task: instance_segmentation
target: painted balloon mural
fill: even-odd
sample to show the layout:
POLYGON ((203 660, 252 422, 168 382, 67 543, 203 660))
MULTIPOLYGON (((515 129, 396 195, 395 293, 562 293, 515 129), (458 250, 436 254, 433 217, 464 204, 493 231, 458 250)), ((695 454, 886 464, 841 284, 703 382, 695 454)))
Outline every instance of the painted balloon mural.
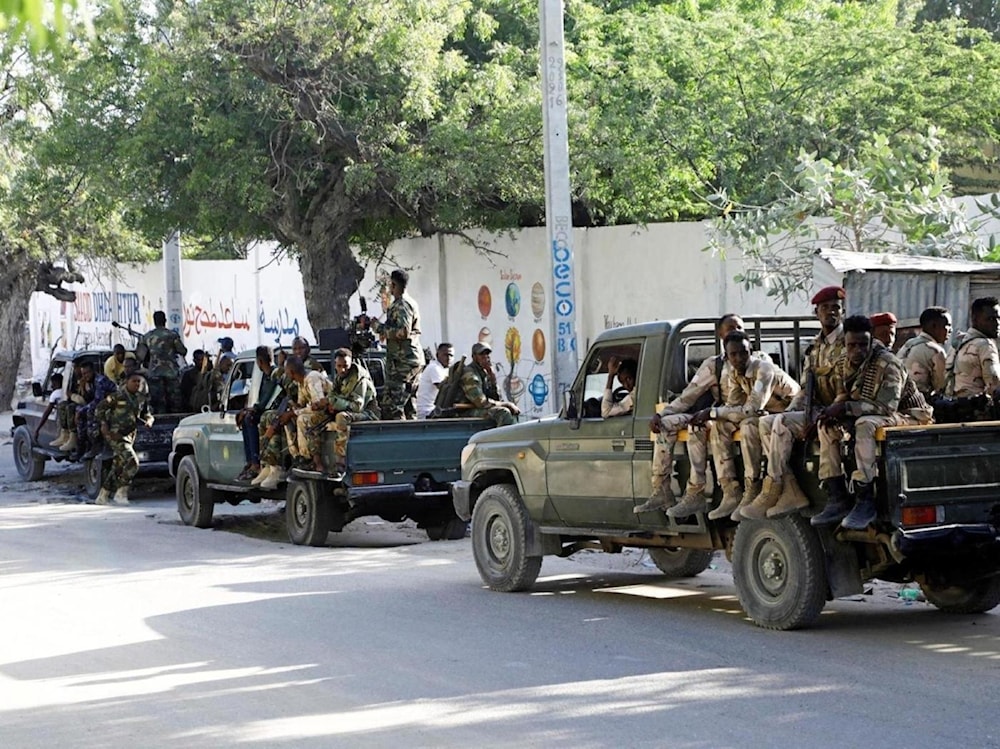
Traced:
POLYGON ((536 322, 540 320, 545 308, 545 290, 541 283, 536 281, 532 286, 530 299, 532 314, 536 322))
POLYGON ((544 359, 546 348, 545 336, 542 330, 539 328, 534 331, 532 338, 532 352, 536 362, 541 363, 544 359))
POLYGON ((480 287, 478 294, 478 309, 481 316, 484 320, 488 317, 492 309, 492 296, 489 287, 485 284, 480 287))

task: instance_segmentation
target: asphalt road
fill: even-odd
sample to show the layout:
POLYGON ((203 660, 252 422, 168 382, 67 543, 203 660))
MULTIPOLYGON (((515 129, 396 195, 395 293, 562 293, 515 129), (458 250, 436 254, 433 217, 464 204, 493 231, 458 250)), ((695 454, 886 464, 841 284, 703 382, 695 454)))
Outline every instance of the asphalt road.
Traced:
MULTIPOLYGON (((641 553, 624 555, 581 554, 570 560, 548 559, 531 594, 497 594, 482 588, 467 541, 429 542, 412 525, 358 521, 320 550, 218 530, 196 530, 179 524, 167 482, 144 483, 128 509, 79 504, 72 472, 31 486, 15 480, 8 444, 0 447, 0 743, 6 749, 25 747, 720 747, 1000 747, 996 708, 1000 692, 1000 613, 951 618, 920 602, 905 603, 896 596, 897 586, 877 584, 870 595, 830 604, 813 629, 788 633, 765 632, 748 622, 738 606, 725 561, 690 581, 665 581, 641 553)), ((223 517, 222 527, 239 530, 277 512, 273 505, 223 517)))

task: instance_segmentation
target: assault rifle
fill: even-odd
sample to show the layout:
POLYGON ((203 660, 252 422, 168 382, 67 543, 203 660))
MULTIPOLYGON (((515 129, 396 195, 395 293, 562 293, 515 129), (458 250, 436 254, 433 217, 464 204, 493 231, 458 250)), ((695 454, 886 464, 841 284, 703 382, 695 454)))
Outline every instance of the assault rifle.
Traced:
POLYGON ((133 337, 135 344, 135 349, 134 351, 137 362, 142 366, 147 366, 149 357, 149 349, 144 340, 144 335, 134 330, 128 325, 122 325, 116 321, 112 321, 111 327, 123 330, 133 337))

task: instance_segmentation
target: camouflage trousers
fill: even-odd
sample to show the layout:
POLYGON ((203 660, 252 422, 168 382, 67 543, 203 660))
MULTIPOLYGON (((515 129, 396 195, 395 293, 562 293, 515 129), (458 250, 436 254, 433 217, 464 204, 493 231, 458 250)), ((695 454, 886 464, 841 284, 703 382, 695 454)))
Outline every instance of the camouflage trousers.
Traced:
POLYGON ((60 402, 57 406, 57 424, 60 429, 64 429, 72 431, 76 428, 75 422, 76 404, 67 399, 60 402))
POLYGON ((329 416, 324 412, 302 411, 296 418, 296 439, 298 456, 309 459, 322 453, 322 442, 323 432, 332 427, 332 421, 322 427, 318 425, 329 416))
POLYGON ((283 467, 285 462, 285 457, 290 454, 297 455, 298 451, 294 444, 295 440, 295 434, 289 425, 281 426, 277 424, 278 410, 270 410, 264 412, 261 417, 259 426, 260 442, 260 459, 261 465, 269 465, 283 467), (266 432, 271 425, 275 425, 275 431, 272 437, 267 437, 266 432))
POLYGON ((339 463, 346 457, 346 451, 350 432, 351 424, 362 421, 377 420, 377 416, 367 412, 340 411, 322 428, 314 428, 329 415, 323 413, 315 414, 307 412, 299 415, 297 419, 297 431, 299 455, 308 458, 322 454, 322 441, 324 432, 331 431, 336 432, 334 447, 339 463))
POLYGON ((494 421, 496 427, 511 425, 516 423, 516 417, 506 408, 498 406, 484 408, 478 408, 466 409, 459 411, 459 416, 470 418, 488 418, 494 421))
POLYGON ((413 396, 414 384, 421 371, 421 367, 406 363, 402 363, 386 359, 386 377, 385 386, 380 399, 382 418, 388 420, 413 419, 416 413, 413 396))
POLYGON ((710 433, 711 449, 717 477, 720 482, 738 481, 737 473, 733 450, 734 436, 738 429, 740 433, 740 447, 743 463, 743 470, 747 481, 755 481, 760 478, 763 450, 759 427, 759 417, 751 416, 739 422, 724 420, 716 420, 712 422, 710 433))
MULTIPOLYGON (((880 427, 909 425, 918 424, 917 419, 898 412, 889 416, 874 415, 862 416, 856 419, 854 426, 854 441, 855 469, 851 475, 852 480, 868 484, 876 478, 877 448, 875 436, 880 427)), ((821 464, 826 466, 825 470, 821 469, 819 477, 822 480, 844 474, 841 448, 843 439, 848 430, 839 423, 821 426, 818 431, 821 464)))
POLYGON ((334 421, 334 429, 336 433, 335 444, 335 453, 339 462, 343 461, 346 457, 346 452, 352 424, 358 422, 376 420, 380 417, 367 411, 358 412, 346 411, 341 411, 336 414, 334 421))
POLYGON ((150 401, 150 409, 155 413, 179 413, 185 411, 180 384, 180 378, 178 374, 173 375, 155 376, 151 375, 147 377, 150 401))
MULTIPOLYGON (((673 473, 674 463, 674 452, 680 431, 688 427, 692 414, 683 413, 661 416, 661 431, 655 435, 651 479, 653 492, 658 490, 664 481, 669 481, 673 473)), ((708 432, 703 428, 688 428, 686 445, 690 466, 689 487, 693 488, 704 487, 707 482, 706 476, 708 463, 708 432)))
MULTIPOLYGON (((775 480, 781 479, 784 474, 791 473, 790 460, 793 447, 796 440, 804 440, 812 422, 810 415, 803 411, 796 411, 768 415, 760 418, 759 425, 760 436, 767 461, 767 473, 775 480)), ((843 470, 830 461, 830 452, 820 451, 818 477, 822 480, 841 474, 843 470)))
POLYGON ((101 487, 111 492, 115 492, 120 488, 129 486, 138 471, 139 462, 133 446, 135 437, 134 433, 122 436, 117 439, 110 440, 113 455, 110 468, 104 476, 101 487))

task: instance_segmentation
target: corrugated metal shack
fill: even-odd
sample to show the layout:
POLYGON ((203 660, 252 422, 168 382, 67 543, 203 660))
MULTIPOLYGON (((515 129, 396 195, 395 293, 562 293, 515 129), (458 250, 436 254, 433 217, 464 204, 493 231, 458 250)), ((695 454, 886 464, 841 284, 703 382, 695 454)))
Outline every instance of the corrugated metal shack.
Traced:
POLYGON ((814 288, 840 283, 847 291, 847 314, 869 314, 885 311, 893 312, 900 321, 900 327, 916 326, 921 311, 937 304, 951 310, 955 332, 968 328, 968 309, 974 299, 986 296, 1000 297, 1000 264, 921 256, 867 253, 825 249, 818 251, 814 269, 814 288))

